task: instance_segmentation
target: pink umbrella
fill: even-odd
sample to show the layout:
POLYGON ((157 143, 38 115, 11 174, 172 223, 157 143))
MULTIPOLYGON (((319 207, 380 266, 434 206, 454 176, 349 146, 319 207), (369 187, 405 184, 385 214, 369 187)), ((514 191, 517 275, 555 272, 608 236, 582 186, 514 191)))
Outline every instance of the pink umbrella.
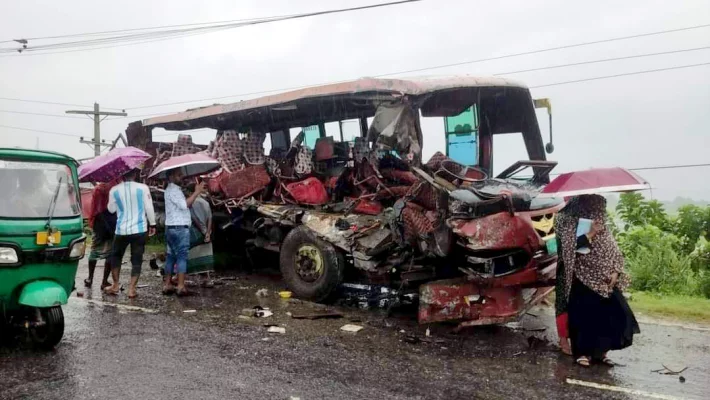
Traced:
POLYGON ((135 147, 127 147, 123 148, 117 148, 110 151, 106 154, 99 156, 79 166, 78 171, 80 182, 108 182, 120 177, 131 170, 137 168, 147 160, 151 158, 151 155, 135 147))
POLYGON ((178 168, 182 168, 183 175, 187 177, 191 176, 204 175, 220 167, 220 162, 202 153, 197 153, 173 157, 165 161, 156 167, 148 178, 166 179, 168 171, 178 168))
POLYGON ((562 174, 556 178, 546 186, 538 197, 540 198, 551 197, 562 197, 575 196, 589 194, 597 194, 615 192, 626 192, 650 189, 649 183, 639 176, 632 172, 623 168, 606 168, 604 169, 593 169, 562 174))

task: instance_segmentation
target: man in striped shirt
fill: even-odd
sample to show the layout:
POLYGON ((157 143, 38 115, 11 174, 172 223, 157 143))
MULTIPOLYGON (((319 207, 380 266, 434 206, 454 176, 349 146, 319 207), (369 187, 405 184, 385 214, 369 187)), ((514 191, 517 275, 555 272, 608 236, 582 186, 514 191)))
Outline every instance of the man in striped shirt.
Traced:
POLYGON ((141 271, 144 251, 147 237, 155 235, 155 214, 149 188, 145 185, 134 181, 137 177, 139 170, 133 170, 124 176, 124 182, 119 184, 112 188, 109 194, 108 211, 117 214, 116 230, 112 250, 112 269, 113 285, 104 289, 107 294, 116 295, 120 292, 119 278, 121 265, 126 249, 130 244, 131 250, 131 276, 128 297, 134 299, 137 295, 136 287, 141 271))

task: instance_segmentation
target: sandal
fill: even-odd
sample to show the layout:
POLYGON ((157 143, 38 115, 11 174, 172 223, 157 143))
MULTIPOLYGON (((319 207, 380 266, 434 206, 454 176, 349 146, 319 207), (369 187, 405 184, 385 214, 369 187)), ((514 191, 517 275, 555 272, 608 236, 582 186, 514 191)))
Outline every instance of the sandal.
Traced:
POLYGON ((590 367, 590 362, 589 358, 585 356, 580 356, 582 357, 577 358, 576 362, 577 364, 586 368, 590 367))
POLYGON ((190 296, 193 294, 185 289, 181 290, 178 289, 176 293, 177 296, 180 297, 185 297, 190 296))
POLYGON ((605 356, 599 361, 603 364, 609 367, 613 367, 617 364, 614 361, 609 358, 605 356))
POLYGON ((132 294, 128 294, 127 298, 128 297, 130 299, 134 299, 139 296, 137 295, 139 294, 135 293, 131 295, 132 294))
POLYGON ((93 282, 91 281, 87 278, 88 279, 84 279, 84 283, 85 287, 90 288, 91 288, 93 282))
POLYGON ((171 287, 172 288, 165 288, 162 290, 162 294, 167 296, 171 295, 175 293, 175 289, 171 287))

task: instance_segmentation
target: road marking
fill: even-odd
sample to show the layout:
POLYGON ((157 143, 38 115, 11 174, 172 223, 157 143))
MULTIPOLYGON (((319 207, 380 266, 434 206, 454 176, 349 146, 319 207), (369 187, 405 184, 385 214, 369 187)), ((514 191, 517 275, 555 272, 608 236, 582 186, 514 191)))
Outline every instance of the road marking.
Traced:
POLYGON ((683 398, 679 397, 655 393, 615 386, 590 382, 567 378, 566 381, 569 384, 587 387, 624 393, 656 399, 667 400, 683 400, 683 398))
POLYGON ((112 307, 120 310, 131 311, 137 311, 147 313, 158 313, 158 310, 145 308, 141 307, 121 304, 105 302, 104 301, 74 297, 73 296, 72 300, 77 300, 102 307, 112 307))

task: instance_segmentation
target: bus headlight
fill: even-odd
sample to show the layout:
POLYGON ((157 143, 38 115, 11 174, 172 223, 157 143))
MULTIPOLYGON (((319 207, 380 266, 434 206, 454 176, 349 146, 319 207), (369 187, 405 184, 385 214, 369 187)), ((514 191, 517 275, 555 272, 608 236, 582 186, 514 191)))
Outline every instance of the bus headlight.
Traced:
POLYGON ((15 249, 7 247, 0 247, 0 264, 17 264, 19 261, 18 255, 15 249))
POLYGON ((72 245, 72 246, 70 250, 69 257, 71 259, 79 259, 83 258, 85 254, 86 244, 86 240, 81 240, 76 242, 72 245))

